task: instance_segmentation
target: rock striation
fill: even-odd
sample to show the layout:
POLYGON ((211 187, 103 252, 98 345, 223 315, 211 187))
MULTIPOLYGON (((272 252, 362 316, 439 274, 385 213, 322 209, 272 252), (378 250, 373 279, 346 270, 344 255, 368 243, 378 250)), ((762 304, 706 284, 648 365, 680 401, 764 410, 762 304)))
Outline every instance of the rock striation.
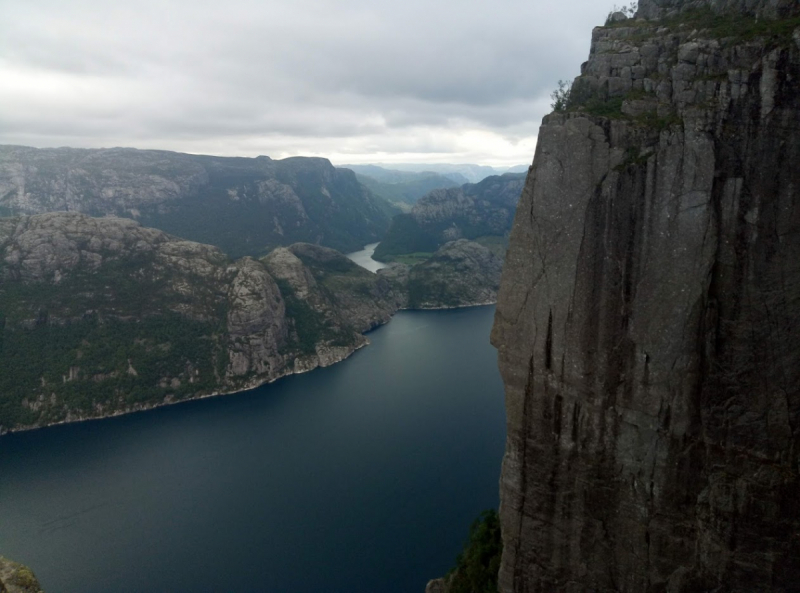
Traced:
POLYGON ((133 218, 141 223, 191 240, 214 245, 233 256, 261 256, 276 246, 302 242, 318 243, 344 251, 355 251, 365 244, 379 240, 387 228, 394 210, 385 200, 378 198, 358 182, 353 171, 334 168, 327 159, 298 157, 276 160, 263 156, 255 158, 229 158, 151 150, 120 148, 94 150, 69 148, 44 149, 16 146, 0 146, 0 216, 30 215, 56 211, 74 211, 96 216, 115 216, 133 218))
POLYGON ((800 582, 800 228, 800 3, 780 0, 640 0, 638 16, 593 30, 591 53, 561 110, 544 118, 534 161, 514 219, 492 336, 506 388, 508 437, 501 478, 501 517, 504 545, 498 584, 501 592, 588 591, 794 591, 800 582))

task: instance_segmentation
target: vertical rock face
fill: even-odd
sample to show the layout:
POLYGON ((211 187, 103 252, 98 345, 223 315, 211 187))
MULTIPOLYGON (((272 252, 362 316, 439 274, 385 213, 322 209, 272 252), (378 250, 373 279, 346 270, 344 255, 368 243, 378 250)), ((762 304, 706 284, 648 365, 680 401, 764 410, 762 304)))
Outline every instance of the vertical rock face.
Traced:
POLYGON ((500 574, 500 591, 791 591, 800 584, 800 335, 800 8, 797 2, 642 0, 641 17, 594 30, 591 55, 575 83, 565 111, 544 118, 536 154, 517 212, 502 280, 493 335, 506 388, 508 437, 501 482, 501 517, 505 549, 500 574))

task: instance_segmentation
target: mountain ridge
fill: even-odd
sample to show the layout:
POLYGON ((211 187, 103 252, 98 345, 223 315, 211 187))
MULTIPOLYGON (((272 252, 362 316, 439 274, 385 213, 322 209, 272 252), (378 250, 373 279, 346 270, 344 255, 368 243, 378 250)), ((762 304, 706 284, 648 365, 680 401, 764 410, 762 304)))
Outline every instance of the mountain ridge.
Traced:
POLYGON ((315 157, 292 157, 277 161, 265 156, 252 158, 197 155, 167 151, 124 148, 100 149, 42 149, 14 146, 0 146, 0 215, 28 215, 54 211, 78 211, 94 216, 122 216, 185 238, 215 245, 234 256, 262 255, 274 247, 301 241, 322 244, 343 251, 352 251, 381 237, 394 210, 386 201, 375 196, 358 182, 352 170, 334 168, 327 159, 315 157))

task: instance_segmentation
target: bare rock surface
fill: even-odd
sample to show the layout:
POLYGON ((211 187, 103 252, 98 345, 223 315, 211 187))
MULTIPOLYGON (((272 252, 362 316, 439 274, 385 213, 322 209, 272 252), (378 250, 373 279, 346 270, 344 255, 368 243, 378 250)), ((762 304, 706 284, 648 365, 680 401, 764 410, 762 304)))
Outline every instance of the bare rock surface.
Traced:
POLYGON ((42 593, 41 586, 33 573, 28 567, 0 556, 0 593, 42 593))
POLYGON ((800 14, 796 1, 696 2, 642 0, 638 17, 594 30, 590 57, 575 82, 567 109, 544 118, 533 166, 517 210, 502 279, 493 336, 506 389, 508 436, 501 481, 501 515, 504 549, 499 581, 501 592, 588 591, 794 591, 800 581, 800 343, 800 119, 800 53, 789 26, 800 14), (728 18, 726 29, 699 19, 696 8, 710 8, 728 18))

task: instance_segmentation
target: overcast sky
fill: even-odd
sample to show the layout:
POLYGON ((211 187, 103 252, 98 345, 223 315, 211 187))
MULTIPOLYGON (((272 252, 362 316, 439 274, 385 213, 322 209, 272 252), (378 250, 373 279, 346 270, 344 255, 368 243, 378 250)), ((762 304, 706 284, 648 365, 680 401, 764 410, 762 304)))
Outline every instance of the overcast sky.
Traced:
POLYGON ((610 6, 593 0, 393 0, 215 0, 135 0, 0 0, 0 142, 42 147, 51 146, 157 148, 206 154, 284 157, 298 155, 325 156, 336 164, 376 162, 445 162, 508 165, 531 162, 540 118, 549 111, 550 95, 558 80, 575 77, 588 54, 592 27, 603 22, 610 6))

